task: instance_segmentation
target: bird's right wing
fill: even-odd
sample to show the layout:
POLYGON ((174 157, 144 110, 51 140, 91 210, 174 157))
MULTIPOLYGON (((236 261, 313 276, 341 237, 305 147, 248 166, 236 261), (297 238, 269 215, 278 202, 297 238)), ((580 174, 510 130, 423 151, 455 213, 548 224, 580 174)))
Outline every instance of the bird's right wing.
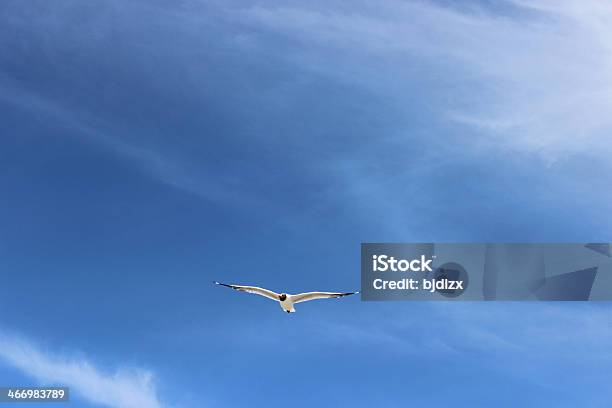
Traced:
POLYGON ((298 303, 312 300, 330 298, 337 298, 357 294, 360 292, 346 292, 342 293, 338 292, 307 292, 309 293, 304 293, 293 295, 291 295, 291 298, 294 303, 298 303))
POLYGON ((258 287, 250 286, 236 285, 220 283, 221 282, 214 281, 215 284, 231 288, 239 291, 257 294, 268 298, 274 300, 279 301, 279 294, 276 293, 270 290, 258 287))

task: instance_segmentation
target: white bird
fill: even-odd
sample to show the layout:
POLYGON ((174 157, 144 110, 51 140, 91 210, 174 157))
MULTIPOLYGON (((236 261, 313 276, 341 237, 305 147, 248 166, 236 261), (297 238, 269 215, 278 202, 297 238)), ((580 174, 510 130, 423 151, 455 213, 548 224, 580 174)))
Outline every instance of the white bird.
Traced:
POLYGON ((277 293, 273 291, 259 287, 238 285, 226 284, 214 281, 215 284, 231 288, 239 291, 257 294, 276 301, 280 303, 281 308, 288 313, 294 313, 295 311, 294 304, 312 300, 328 298, 337 298, 357 294, 360 292, 349 292, 345 293, 331 292, 310 292, 297 294, 293 295, 285 293, 277 293))

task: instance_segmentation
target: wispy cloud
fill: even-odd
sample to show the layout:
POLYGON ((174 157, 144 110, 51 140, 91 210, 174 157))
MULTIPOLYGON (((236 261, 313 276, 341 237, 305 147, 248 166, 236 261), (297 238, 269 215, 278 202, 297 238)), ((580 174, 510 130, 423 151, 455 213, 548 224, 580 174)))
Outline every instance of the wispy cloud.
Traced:
POLYGON ((70 356, 49 352, 27 340, 13 335, 0 334, 0 361, 14 367, 43 384, 55 384, 70 387, 71 391, 86 401, 103 406, 114 408, 160 408, 164 406, 158 398, 153 381, 153 374, 147 370, 127 368, 119 369, 112 373, 105 372, 81 356, 70 356))
POLYGON ((361 86, 368 86, 401 104, 414 98, 415 83, 422 82, 431 92, 422 102, 430 104, 432 95, 437 97, 435 102, 442 117, 490 136, 496 136, 494 147, 505 146, 514 149, 539 153, 553 159, 577 152, 589 152, 597 155, 610 153, 609 132, 612 127, 612 65, 612 7, 606 1, 590 0, 582 2, 534 0, 506 2, 496 9, 484 8, 476 2, 453 8, 443 7, 434 3, 389 1, 379 4, 373 10, 366 2, 348 12, 343 7, 319 7, 311 5, 255 6, 244 13, 245 20, 296 40, 296 46, 288 56, 304 68, 318 71, 361 86))
POLYGON ((493 302, 485 304, 481 302, 440 302, 414 306, 411 313, 406 314, 406 309, 383 305, 375 312, 365 312, 356 318, 344 316, 338 318, 339 322, 322 319, 318 324, 325 327, 320 337, 326 341, 332 341, 349 333, 353 342, 377 343, 386 347, 408 345, 418 349, 425 347, 434 348, 436 352, 447 352, 469 356, 472 351, 484 355, 503 354, 508 362, 523 356, 530 356, 534 361, 556 359, 563 354, 565 363, 570 361, 588 364, 595 361, 612 368, 612 354, 609 345, 612 340, 612 319, 609 308, 605 305, 532 302, 493 302), (379 319, 382 311, 386 319, 379 319), (571 354, 564 353, 565 350, 572 350, 571 354))
MULTIPOLYGON (((44 96, 17 86, 14 82, 0 76, 0 85, 9 92, 0 95, 0 100, 12 106, 25 111, 30 112, 38 118, 43 118, 54 126, 65 131, 66 135, 92 143, 123 159, 162 183, 197 196, 207 201, 227 204, 233 195, 226 180, 213 179, 206 174, 198 166, 186 166, 181 160, 161 151, 148 143, 128 137, 129 131, 77 107, 66 107, 61 102, 49 99, 44 96)), ((244 196, 243 199, 248 201, 249 197, 244 196)))
POLYGON ((14 75, 15 92, 6 92, 5 102, 38 113, 45 110, 85 139, 98 143, 159 181, 220 205, 273 211, 277 224, 288 218, 291 229, 302 217, 339 212, 352 219, 369 219, 382 238, 423 239, 423 231, 435 225, 437 238, 483 239, 483 233, 463 224, 474 213, 513 212, 513 222, 500 226, 505 220, 489 221, 491 234, 501 239, 517 239, 518 231, 555 205, 559 228, 576 231, 586 223, 566 216, 578 212, 599 228, 609 230, 607 174, 612 170, 609 163, 612 96, 611 8, 600 0, 579 2, 511 1, 490 6, 477 1, 453 5, 416 1, 354 2, 349 10, 339 2, 205 3, 196 0, 185 3, 188 7, 130 5, 97 21, 96 36, 68 35, 56 25, 70 16, 71 8, 57 8, 52 22, 33 11, 29 17, 5 22, 45 51, 45 55, 78 55, 81 72, 113 72, 106 87, 85 88, 81 83, 96 83, 85 78, 78 82, 59 74, 57 82, 77 93, 72 102, 61 92, 47 92, 14 75), (111 46, 116 30, 123 35, 126 48, 111 46), (55 41, 42 41, 31 33, 48 32, 55 41), (104 65, 106 61, 121 60, 124 71, 104 65), (582 201, 566 202, 569 194, 582 197, 582 201), (408 190, 420 191, 416 201, 408 190), (143 32, 150 41, 140 41, 143 32), (140 21, 161 23, 140 25, 140 21))

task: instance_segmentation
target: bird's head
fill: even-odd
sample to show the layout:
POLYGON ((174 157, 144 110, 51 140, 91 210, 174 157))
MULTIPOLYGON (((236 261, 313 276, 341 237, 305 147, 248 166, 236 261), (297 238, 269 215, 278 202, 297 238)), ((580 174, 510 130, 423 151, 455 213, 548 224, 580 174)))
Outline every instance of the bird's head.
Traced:
POLYGON ((279 295, 279 300, 281 301, 285 301, 287 298, 287 294, 283 293, 279 295))

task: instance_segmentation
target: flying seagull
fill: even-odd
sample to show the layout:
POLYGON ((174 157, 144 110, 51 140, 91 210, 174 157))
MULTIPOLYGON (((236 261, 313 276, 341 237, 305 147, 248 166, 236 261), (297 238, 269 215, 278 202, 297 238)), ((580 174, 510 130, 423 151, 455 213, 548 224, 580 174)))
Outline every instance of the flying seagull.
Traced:
POLYGON ((273 300, 279 302, 282 309, 288 313, 294 313, 295 311, 294 304, 312 300, 330 298, 337 298, 357 294, 360 292, 349 292, 345 293, 331 292, 310 292, 297 294, 293 295, 285 293, 280 293, 280 294, 270 290, 258 287, 226 284, 214 281, 215 284, 231 288, 239 291, 257 294, 273 300))

